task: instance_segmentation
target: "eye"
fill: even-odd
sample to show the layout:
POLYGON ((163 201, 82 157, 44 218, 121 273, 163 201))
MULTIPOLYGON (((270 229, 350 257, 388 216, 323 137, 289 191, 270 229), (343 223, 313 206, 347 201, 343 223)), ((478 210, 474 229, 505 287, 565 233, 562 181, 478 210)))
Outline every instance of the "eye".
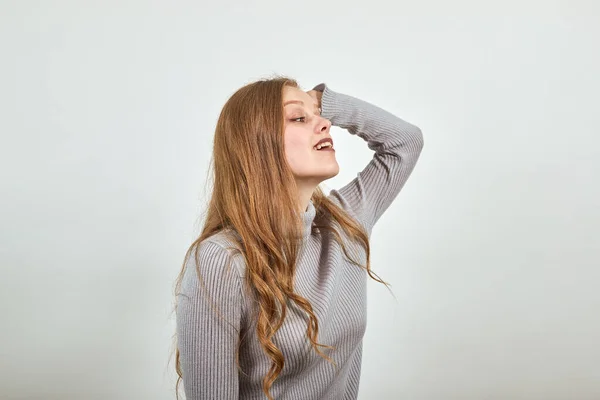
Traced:
POLYGON ((304 122, 305 118, 306 117, 299 117, 297 118, 293 118, 292 121, 297 122, 304 122), (302 120, 303 121, 298 121, 298 120, 302 120))

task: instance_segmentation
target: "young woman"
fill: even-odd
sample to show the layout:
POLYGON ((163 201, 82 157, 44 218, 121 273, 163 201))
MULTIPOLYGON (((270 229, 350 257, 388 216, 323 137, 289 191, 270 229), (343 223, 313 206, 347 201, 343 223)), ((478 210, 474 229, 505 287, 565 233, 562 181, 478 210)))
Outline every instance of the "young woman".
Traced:
POLYGON ((416 164, 423 146, 423 137, 419 128, 367 102, 336 92, 323 83, 305 93, 293 79, 277 78, 254 82, 239 89, 224 105, 217 124, 213 147, 214 186, 203 230, 187 251, 181 272, 176 283, 177 388, 182 378, 187 400, 274 399, 282 400, 357 399, 361 367, 362 341, 366 326, 366 276, 385 284, 371 272, 369 241, 373 227, 401 190, 416 164), (332 124, 362 138, 374 152, 372 160, 351 182, 326 196, 319 186, 320 182, 337 175, 339 170, 330 129, 332 124))

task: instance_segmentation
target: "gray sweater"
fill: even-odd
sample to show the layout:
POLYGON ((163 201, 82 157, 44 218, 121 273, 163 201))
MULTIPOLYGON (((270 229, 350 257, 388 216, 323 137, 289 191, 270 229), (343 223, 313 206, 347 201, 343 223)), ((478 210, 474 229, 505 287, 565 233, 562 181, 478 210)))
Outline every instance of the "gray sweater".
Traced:
MULTIPOLYGON (((328 236, 310 228, 316 213, 311 201, 303 215, 304 238, 296 269, 295 291, 311 302, 319 324, 318 343, 334 346, 337 350, 320 349, 337 363, 338 369, 317 354, 306 337, 307 319, 302 311, 291 302, 285 322, 273 339, 285 357, 284 368, 270 390, 271 395, 278 400, 357 399, 361 370, 362 343, 367 321, 367 272, 347 260, 338 244, 328 236)), ((271 366, 271 361, 264 353, 256 337, 255 324, 249 317, 253 302, 242 288, 245 271, 244 259, 238 254, 232 256, 225 248, 234 246, 231 240, 220 231, 200 244, 200 263, 206 288, 221 313, 244 337, 240 351, 240 363, 243 373, 238 372, 235 360, 237 337, 232 328, 215 314, 198 280, 193 257, 188 261, 179 296, 176 325, 185 392, 187 400, 267 399, 262 390, 262 380, 271 366), (229 260, 233 260, 233 269, 226 271, 224 267, 229 260)), ((374 153, 372 159, 354 179, 337 191, 332 189, 328 197, 346 210, 371 234, 373 226, 398 195, 414 168, 423 146, 423 138, 419 128, 369 103, 334 91, 323 83, 314 88, 322 92, 322 115, 331 120, 332 124, 362 138, 374 153)), ((353 244, 338 227, 353 259, 365 265, 366 255, 362 247, 353 244)))

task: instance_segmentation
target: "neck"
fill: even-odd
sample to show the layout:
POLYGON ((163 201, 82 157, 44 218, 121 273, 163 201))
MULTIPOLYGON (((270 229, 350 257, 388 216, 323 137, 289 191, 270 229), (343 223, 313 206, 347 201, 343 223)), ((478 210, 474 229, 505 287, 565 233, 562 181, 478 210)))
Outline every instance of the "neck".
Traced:
POLYGON ((303 223, 303 238, 305 239, 310 236, 312 229, 312 225, 314 218, 316 214, 316 210, 311 200, 309 199, 306 209, 302 211, 301 216, 303 223))
POLYGON ((307 211, 312 195, 316 187, 317 186, 305 184, 298 187, 298 203, 299 210, 302 214, 307 211))

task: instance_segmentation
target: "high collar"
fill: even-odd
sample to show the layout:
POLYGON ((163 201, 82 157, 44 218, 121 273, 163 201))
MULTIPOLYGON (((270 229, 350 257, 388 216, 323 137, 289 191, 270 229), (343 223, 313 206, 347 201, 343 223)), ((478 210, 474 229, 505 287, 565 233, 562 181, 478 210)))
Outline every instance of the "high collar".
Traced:
POLYGON ((301 216, 303 221, 303 238, 305 239, 311 235, 313 221, 316 214, 316 210, 313 203, 311 198, 308 204, 307 209, 303 212, 301 216))

